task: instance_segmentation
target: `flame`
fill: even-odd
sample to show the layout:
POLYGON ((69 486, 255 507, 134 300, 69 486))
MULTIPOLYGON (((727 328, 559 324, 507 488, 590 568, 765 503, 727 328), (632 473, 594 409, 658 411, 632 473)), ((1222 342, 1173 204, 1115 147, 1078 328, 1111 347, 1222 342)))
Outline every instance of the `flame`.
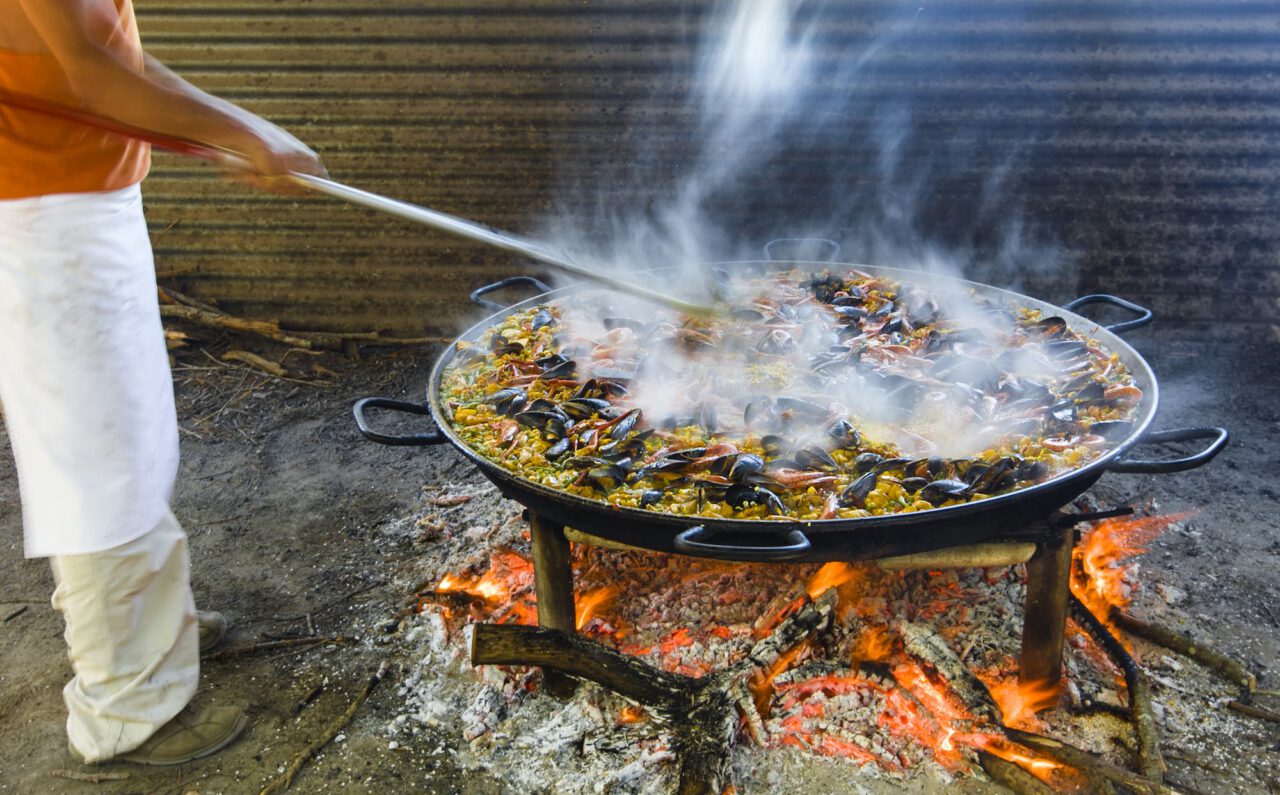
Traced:
POLYGON ((1138 565, 1128 560, 1145 552, 1147 546, 1171 524, 1185 518, 1187 513, 1163 517, 1117 518, 1102 520, 1084 535, 1073 551, 1071 590, 1089 609, 1093 614, 1118 636, 1123 637, 1110 622, 1112 609, 1128 607, 1131 597, 1130 576, 1138 565))
POLYGON ((616 586, 606 586, 579 595, 576 599, 576 628, 581 631, 588 621, 596 615, 598 611, 613 601, 621 590, 616 586))
POLYGON ((475 620, 491 619, 501 623, 535 624, 537 620, 536 603, 532 594, 534 575, 531 560, 512 550, 503 548, 491 552, 489 569, 481 575, 471 576, 448 573, 444 575, 434 589, 434 593, 464 593, 480 600, 486 610, 473 607, 471 616, 475 620))
POLYGON ((777 676, 789 668, 809 646, 807 639, 791 649, 781 654, 767 670, 757 671, 748 682, 748 689, 752 694, 757 710, 762 717, 766 717, 769 713, 769 705, 774 692, 773 683, 777 676))
POLYGON ((510 592, 504 583, 491 575, 488 571, 485 575, 475 578, 469 578, 447 574, 443 576, 436 588, 436 592, 463 592, 480 598, 487 602, 498 603, 510 597, 510 592))
POLYGON ((830 588, 839 587, 853 581, 858 576, 858 570, 846 563, 836 562, 830 562, 825 564, 811 577, 806 586, 810 598, 815 599, 830 588))
POLYGON ((617 721, 619 725, 632 725, 647 721, 649 718, 649 714, 644 708, 637 705, 629 705, 622 708, 619 714, 617 721))
POLYGON ((1056 706, 1060 688, 1047 682, 1022 682, 1016 676, 990 677, 979 674, 999 708, 1005 725, 1030 731, 1035 731, 1043 728, 1043 724, 1037 717, 1038 712, 1056 706))
POLYGON ((885 626, 871 625, 865 628, 857 638, 852 647, 851 662, 883 662, 889 659, 894 649, 894 643, 885 626))
MULTIPOLYGON (((965 739, 975 748, 980 748, 995 756, 1018 765, 1046 783, 1055 786, 1055 777, 1065 774, 1071 776, 1072 771, 1053 760, 1039 755, 1030 750, 1014 744, 1002 736, 990 734, 974 734, 965 739)), ((1072 791, 1077 791, 1073 786, 1072 791)))

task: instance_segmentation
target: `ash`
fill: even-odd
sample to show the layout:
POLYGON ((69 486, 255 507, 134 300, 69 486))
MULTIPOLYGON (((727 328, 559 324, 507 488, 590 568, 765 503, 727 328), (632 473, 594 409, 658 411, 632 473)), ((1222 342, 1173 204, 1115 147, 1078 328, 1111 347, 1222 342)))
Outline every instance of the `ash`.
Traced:
MULTIPOLYGON (((761 718, 757 732, 742 731, 731 753, 739 792, 930 792, 948 784, 964 792, 995 792, 975 762, 974 750, 947 738, 970 725, 946 711, 964 712, 963 703, 941 709, 916 688, 894 633, 905 624, 925 628, 989 686, 1016 678, 1024 592, 1023 567, 886 573, 874 564, 737 564, 574 544, 575 590, 582 634, 672 672, 696 677, 731 666, 805 599, 807 588, 837 587, 840 599, 834 620, 777 665, 767 688, 755 692, 761 718)), ((661 718, 592 683, 581 683, 572 699, 562 702, 543 693, 539 668, 469 665, 469 624, 477 621, 536 623, 528 531, 518 505, 502 500, 493 488, 458 485, 424 489, 421 511, 396 526, 424 549, 404 592, 417 592, 416 604, 397 626, 411 661, 398 693, 399 708, 384 730, 401 747, 443 736, 454 740, 425 750, 501 782, 497 791, 543 793, 664 793, 674 791, 678 763, 661 718)), ((1134 738, 1123 716, 1124 697, 1117 670, 1074 623, 1067 628, 1066 679, 1059 707, 1021 725, 1073 743, 1120 764, 1128 764, 1134 738)), ((1161 694, 1157 717, 1169 744, 1212 764, 1231 767, 1217 736, 1238 730, 1239 719, 1221 711, 1206 719, 1202 703, 1229 696, 1231 689, 1188 662, 1153 650, 1140 656, 1161 694)), ((1177 588, 1152 589, 1176 600, 1177 588)))

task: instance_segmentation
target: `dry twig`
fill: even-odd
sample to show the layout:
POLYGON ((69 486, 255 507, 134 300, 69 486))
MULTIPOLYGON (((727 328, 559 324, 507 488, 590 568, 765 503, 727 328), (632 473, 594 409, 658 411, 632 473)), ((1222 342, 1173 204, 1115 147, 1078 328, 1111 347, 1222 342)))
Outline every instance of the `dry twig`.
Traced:
POLYGON ((1280 713, 1270 710, 1233 700, 1227 703, 1228 708, 1239 713, 1265 720, 1280 723, 1280 713))
POLYGON ((57 769, 48 772, 51 777, 94 784, 112 781, 122 781, 130 778, 130 774, 126 772, 105 772, 85 773, 74 771, 57 769))
POLYGON ((315 754, 336 737, 351 720, 372 691, 385 677, 388 667, 387 661, 383 661, 348 708, 329 725, 319 738, 311 743, 296 755, 286 771, 263 788, 260 795, 268 795, 289 788, 295 778, 302 768, 315 754))
POLYGON ((284 648, 325 644, 347 644, 353 642, 352 638, 340 636, 301 637, 252 643, 213 653, 202 658, 206 661, 221 660, 234 658, 262 651, 276 650, 284 648))
POLYGON ((1179 653, 1216 671, 1232 682, 1245 688, 1251 693, 1256 689, 1256 678, 1241 663, 1193 639, 1189 634, 1177 632, 1139 619, 1122 610, 1113 609, 1111 616, 1118 626, 1131 634, 1179 653))

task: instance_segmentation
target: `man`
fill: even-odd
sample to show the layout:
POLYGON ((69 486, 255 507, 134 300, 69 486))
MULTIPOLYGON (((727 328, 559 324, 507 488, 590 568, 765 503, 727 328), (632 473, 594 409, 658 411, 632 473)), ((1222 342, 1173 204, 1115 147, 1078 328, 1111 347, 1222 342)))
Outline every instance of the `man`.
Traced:
MULTIPOLYGON (((198 682, 200 634, 211 643, 226 626, 219 615, 196 613, 190 589, 185 533, 168 508, 178 450, 172 383, 156 299, 153 264, 138 186, 150 166, 147 146, 63 121, 0 105, 0 400, 19 472, 27 557, 50 557, 56 583, 52 604, 63 614, 74 677, 64 690, 70 750, 88 763, 116 759, 152 764, 177 764, 208 755, 231 743, 247 724, 239 708, 188 708, 198 682)), ((287 132, 235 106, 195 89, 142 51, 130 0, 0 0, 0 90, 114 118, 124 124, 211 143, 243 154, 261 181, 290 171, 324 175, 318 156, 287 132)))

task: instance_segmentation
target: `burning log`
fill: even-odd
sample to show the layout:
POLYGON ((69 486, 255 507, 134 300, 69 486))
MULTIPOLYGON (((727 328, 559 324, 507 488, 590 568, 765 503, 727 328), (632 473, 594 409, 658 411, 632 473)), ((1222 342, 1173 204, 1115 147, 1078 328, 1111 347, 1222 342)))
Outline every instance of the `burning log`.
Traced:
POLYGON ((758 642, 741 662, 721 672, 698 678, 662 671, 628 655, 565 630, 508 625, 476 624, 472 628, 471 664, 536 665, 591 680, 645 706, 671 727, 680 764, 678 792, 682 795, 718 795, 730 786, 730 750, 738 731, 740 713, 746 716, 748 727, 760 723, 747 683, 762 671, 769 671, 785 654, 828 623, 837 602, 832 588, 785 620, 768 637, 758 642))
POLYGON ((897 629, 903 639, 906 653, 917 661, 934 670, 941 676, 971 714, 998 727, 1002 723, 1000 711, 987 688, 932 629, 922 624, 903 622, 897 629))
POLYGON ((1098 775, 1139 795, 1179 795, 1178 791, 1164 784, 1104 761, 1084 750, 1045 736, 1006 727, 1004 732, 1010 740, 1051 758, 1065 765, 1079 770, 1087 775, 1098 775))
POLYGON ((1157 782, 1161 782, 1167 769, 1161 754, 1159 736, 1155 722, 1150 685, 1142 675, 1136 663, 1124 647, 1077 597, 1072 596, 1072 607, 1075 618, 1106 651, 1124 673, 1129 699, 1129 710, 1137 738, 1139 768, 1143 775, 1157 782))
POLYGON ((1237 661, 1195 640, 1188 634, 1176 632, 1160 626, 1143 621, 1120 609, 1112 608, 1111 617, 1115 624, 1131 634, 1179 653, 1218 672, 1230 681, 1245 688, 1250 694, 1256 690, 1256 678, 1237 661))
POLYGON ((1055 795, 1055 790, 1015 763, 1007 761, 986 751, 979 750, 978 755, 982 767, 993 780, 1020 795, 1055 795))

